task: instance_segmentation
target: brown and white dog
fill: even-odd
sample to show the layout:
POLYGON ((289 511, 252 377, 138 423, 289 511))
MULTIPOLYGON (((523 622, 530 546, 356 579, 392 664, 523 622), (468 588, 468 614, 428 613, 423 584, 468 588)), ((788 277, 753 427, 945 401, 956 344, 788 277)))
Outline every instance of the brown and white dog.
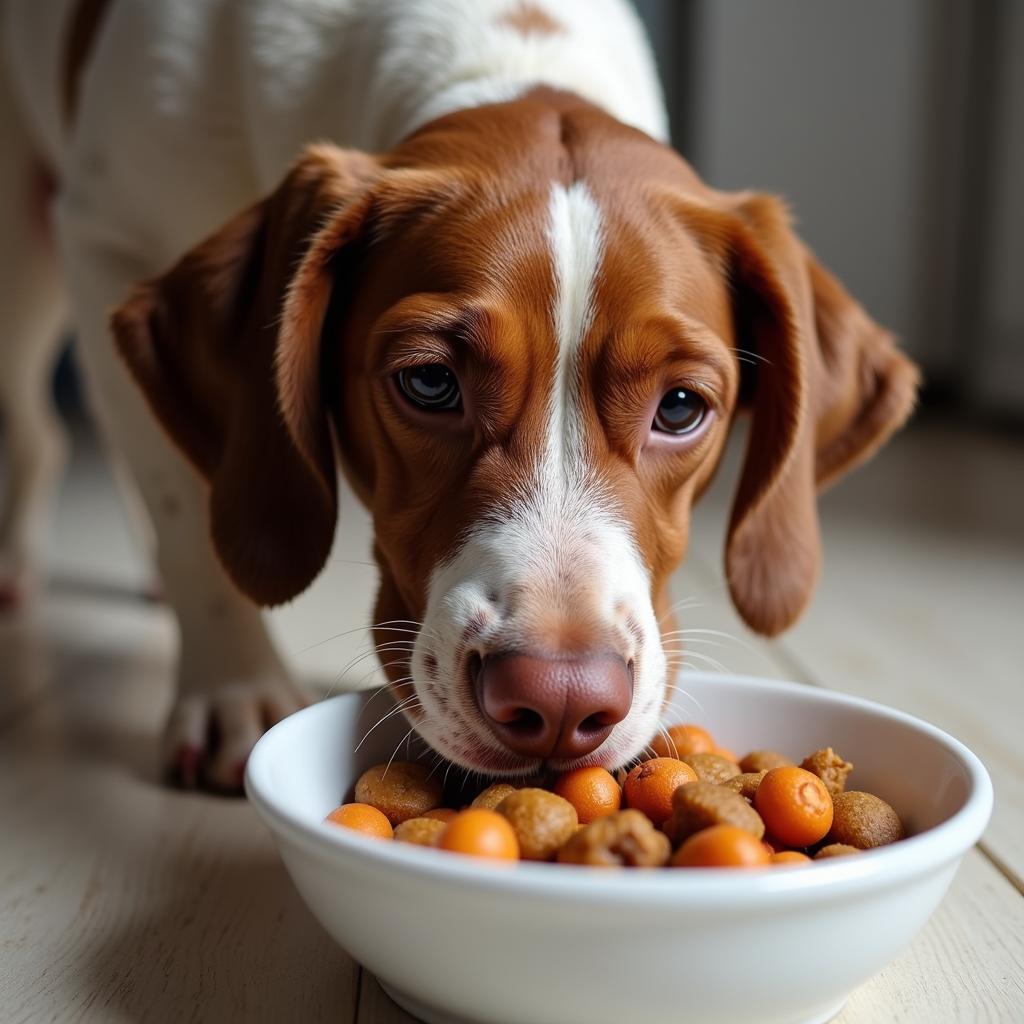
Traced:
POLYGON ((39 513, 60 449, 42 397, 67 285, 91 398, 110 445, 130 469, 155 528, 158 565, 182 630, 178 698, 166 730, 166 762, 184 783, 231 787, 259 731, 301 703, 266 635, 257 606, 286 602, 307 587, 327 560, 335 530, 337 464, 372 512, 380 576, 376 640, 415 633, 409 657, 387 669, 410 722, 434 749, 458 765, 496 775, 631 760, 650 739, 671 684, 661 634, 672 628, 666 583, 687 549, 689 507, 711 480, 733 418, 751 412, 749 443, 729 527, 725 569, 735 605, 754 630, 775 635, 800 616, 820 565, 816 490, 871 454, 908 415, 916 391, 916 370, 796 237, 777 198, 709 189, 666 143, 666 119, 647 45, 632 10, 621 0, 189 0, 169 3, 3 0, 0 132, 7 147, 0 184, 2 237, 0 390, 13 471, 0 540, 0 583, 13 598, 31 585, 39 513), (43 166, 56 177, 60 276, 30 196, 43 166))

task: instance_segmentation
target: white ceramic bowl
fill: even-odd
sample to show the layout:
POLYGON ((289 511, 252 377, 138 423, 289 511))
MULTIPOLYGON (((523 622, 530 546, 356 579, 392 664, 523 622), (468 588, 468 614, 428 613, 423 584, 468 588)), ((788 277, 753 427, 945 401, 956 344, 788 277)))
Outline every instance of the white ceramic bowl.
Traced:
POLYGON ((354 756, 357 741, 380 712, 383 695, 360 717, 367 695, 346 695, 306 708, 272 728, 255 747, 245 776, 248 795, 274 835, 282 857, 304 901, 332 936, 380 979, 397 1001, 426 1022, 505 1024, 621 1024, 633 1021, 715 1022, 819 1022, 836 1014, 852 989, 886 965, 926 922, 946 891, 965 852, 978 839, 990 816, 993 790, 983 764, 962 744, 929 724, 886 707, 807 686, 749 678, 692 674, 676 698, 675 719, 705 723, 721 743, 739 751, 770 746, 796 757, 830 744, 856 765, 849 787, 875 792, 894 805, 913 835, 902 843, 860 855, 792 869, 611 871, 542 864, 499 866, 421 847, 370 840, 322 821, 346 797, 360 770, 389 757, 408 727, 400 715, 392 716, 354 756))

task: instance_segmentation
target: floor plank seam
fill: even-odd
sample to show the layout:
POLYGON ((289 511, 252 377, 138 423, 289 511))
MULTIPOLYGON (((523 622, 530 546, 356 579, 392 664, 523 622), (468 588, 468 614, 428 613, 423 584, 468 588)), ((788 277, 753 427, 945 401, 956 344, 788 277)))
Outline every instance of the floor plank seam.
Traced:
POLYGON ((356 991, 354 1004, 355 1010, 353 1018, 353 1024, 358 1024, 362 1017, 363 982, 365 970, 358 962, 354 961, 357 970, 356 983, 356 991))
POLYGON ((976 843, 979 850, 993 866, 1015 889, 1020 895, 1024 897, 1024 879, 1020 878, 1006 862, 993 852, 984 839, 976 843))

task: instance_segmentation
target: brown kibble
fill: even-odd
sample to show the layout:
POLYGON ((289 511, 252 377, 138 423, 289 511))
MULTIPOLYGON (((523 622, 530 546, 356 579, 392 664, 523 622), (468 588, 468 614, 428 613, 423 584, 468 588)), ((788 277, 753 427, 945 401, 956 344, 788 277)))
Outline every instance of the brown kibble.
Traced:
POLYGON ((607 815, 576 831, 558 853, 558 862, 603 867, 658 867, 666 864, 672 848, 667 837, 656 829, 641 811, 627 809, 607 815))
POLYGON ((421 817, 415 817, 401 823, 395 828, 394 835, 395 840, 423 846, 435 846, 440 836, 447 826, 447 822, 433 818, 421 817))
POLYGON ((372 806, 382 811, 393 825, 417 817, 438 806, 442 796, 442 787, 440 779, 430 779, 427 766, 419 763, 395 761, 390 764, 380 764, 366 770, 355 785, 355 800, 372 806))
POLYGON ((524 788, 507 795, 495 809, 511 823, 519 842, 522 859, 541 861, 550 860, 575 832, 578 822, 577 812, 570 802, 551 792, 537 788, 524 788))
POLYGON ((470 806, 476 808, 495 810, 506 797, 517 791, 517 787, 508 784, 499 783, 489 786, 475 797, 470 806))
POLYGON ((445 823, 449 822, 458 812, 452 808, 438 807, 424 812, 422 817, 434 819, 441 821, 445 823))
POLYGON ((767 773, 766 769, 758 772, 747 772, 736 775, 724 781, 720 785, 738 794, 748 801, 753 802, 758 787, 761 781, 767 773))
POLYGON ((853 854, 858 854, 862 851, 853 846, 841 843, 832 843, 823 847, 815 854, 814 859, 819 860, 845 856, 853 854))
POLYGON ((664 830, 674 845, 680 844, 692 834, 714 825, 725 824, 740 828, 760 839, 764 836, 764 824, 759 814, 738 794, 724 787, 708 782, 696 782, 680 786, 673 794, 673 815, 664 825, 664 830))
POLYGON ((847 777, 853 769, 853 764, 846 761, 836 753, 830 746, 823 749, 816 751, 805 758, 800 767, 819 777, 833 797, 844 791, 847 777))
POLYGON ((740 769, 736 763, 714 753, 698 752, 680 758, 693 769, 699 780, 719 784, 740 774, 740 769))
POLYGON ((743 773, 756 773, 782 766, 790 766, 796 763, 792 760, 779 752, 771 750, 755 750, 745 755, 739 762, 739 767, 743 773))
POLYGON ((827 843, 848 845, 862 850, 890 844, 904 838, 905 832, 899 817, 891 806, 879 797, 859 790, 838 793, 833 799, 834 812, 833 823, 826 839, 827 843))

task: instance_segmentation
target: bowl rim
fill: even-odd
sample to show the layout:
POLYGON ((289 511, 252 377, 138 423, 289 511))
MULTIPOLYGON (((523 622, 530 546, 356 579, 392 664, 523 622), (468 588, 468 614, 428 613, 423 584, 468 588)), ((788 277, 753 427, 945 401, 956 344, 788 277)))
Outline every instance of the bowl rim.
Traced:
POLYGON ((434 885, 446 882, 466 887, 599 906, 622 905, 752 908, 751 899, 762 902, 818 900, 831 894, 845 898, 858 893, 887 888, 937 871, 962 857, 979 838, 991 817, 993 794, 990 776, 979 758, 960 741, 920 718, 870 700, 808 684, 739 674, 688 672, 685 680, 755 686, 766 691, 800 695, 878 715, 922 732, 953 755, 964 768, 971 784, 963 806, 943 823, 895 844, 817 864, 813 872, 775 869, 702 869, 698 871, 597 871, 585 866, 522 862, 507 865, 408 844, 383 842, 322 822, 311 821, 290 809, 272 790, 269 761, 280 738, 304 717, 324 713, 323 708, 337 701, 365 699, 369 690, 340 694, 308 706, 276 724, 257 742, 248 760, 244 779, 246 795, 275 837, 283 837, 321 860, 336 862, 341 856, 372 872, 397 868, 434 885))

